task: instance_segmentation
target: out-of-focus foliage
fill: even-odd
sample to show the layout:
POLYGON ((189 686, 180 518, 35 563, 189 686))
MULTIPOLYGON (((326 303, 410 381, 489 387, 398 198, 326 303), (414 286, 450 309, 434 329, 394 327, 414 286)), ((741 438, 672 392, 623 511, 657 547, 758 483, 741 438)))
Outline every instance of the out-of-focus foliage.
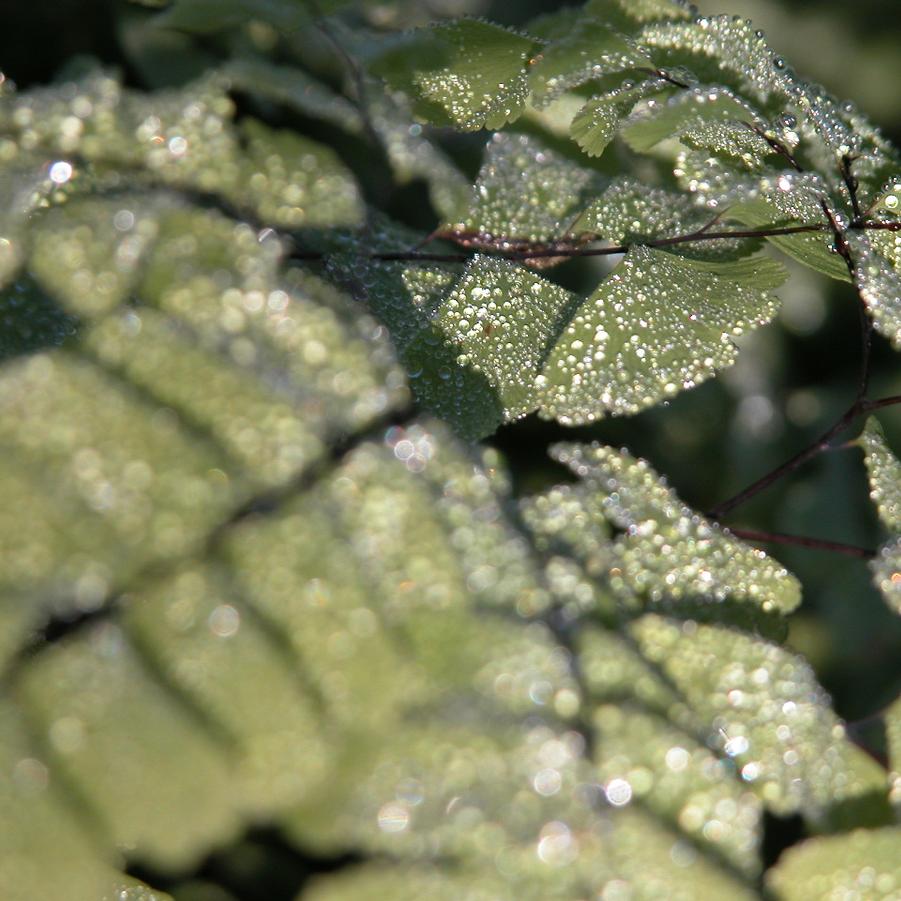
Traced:
MULTIPOLYGON (((582 424, 664 403, 736 361, 734 338, 773 319, 786 270, 749 239, 646 244, 738 225, 814 226, 771 242, 809 268, 856 284, 878 331, 899 344, 896 233, 867 231, 853 206, 895 223, 896 152, 857 112, 796 77, 747 22, 703 17, 675 0, 591 0, 514 30, 476 19, 454 19, 400 35, 379 33, 404 4, 359 4, 343 18, 322 18, 342 4, 288 0, 179 0, 146 21, 145 50, 198 32, 223 63, 188 83, 145 93, 96 68, 0 97, 0 362, 0 762, 0 882, 5 898, 142 901, 190 898, 186 874, 264 824, 298 855, 353 862, 306 884, 299 898, 674 899, 779 898, 892 897, 898 886, 897 716, 886 715, 891 772, 854 744, 808 662, 783 641, 801 586, 783 565, 683 502, 644 459, 606 445, 568 442, 553 451, 572 478, 519 497, 496 450, 464 445, 536 410, 547 420, 582 424), (392 220, 367 169, 377 162, 399 185, 425 181, 440 242, 433 260, 409 252, 425 237, 392 220), (598 239, 628 252, 586 291, 570 289, 546 271, 598 239), (813 837, 767 868, 765 814, 798 818, 813 837), (428 125, 464 131, 514 127, 490 136, 474 186, 464 174, 466 153, 428 125), (833 223, 846 234, 853 265, 832 251, 833 223), (853 156, 855 190, 841 173, 853 156)), ((860 438, 882 523, 897 536, 899 464, 872 420, 860 438)), ((897 537, 874 562, 877 584, 896 607, 897 537)))

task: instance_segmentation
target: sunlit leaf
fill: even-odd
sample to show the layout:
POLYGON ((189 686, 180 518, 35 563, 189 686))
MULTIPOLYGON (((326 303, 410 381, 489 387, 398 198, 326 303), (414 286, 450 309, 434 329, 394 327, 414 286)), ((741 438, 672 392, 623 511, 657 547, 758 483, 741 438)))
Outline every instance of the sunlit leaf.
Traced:
POLYGON ((651 96, 667 91, 670 87, 668 82, 663 79, 655 77, 636 83, 631 80, 624 82, 622 86, 592 98, 573 119, 570 128, 571 136, 588 156, 600 156, 622 127, 625 119, 639 101, 651 96))
MULTIPOLYGON (((686 195, 646 185, 634 178, 623 176, 614 180, 585 210, 572 227, 577 234, 586 230, 619 246, 725 229, 712 215, 710 209, 700 206, 686 195)), ((698 257, 702 259, 732 259, 750 254, 759 248, 761 242, 751 239, 686 242, 673 246, 682 257, 698 257)))
POLYGON ((755 258, 716 264, 686 258, 637 245, 574 314, 547 360, 539 382, 542 414, 568 423, 591 422, 608 411, 617 415, 635 412, 703 381, 717 369, 732 363, 736 357, 735 337, 772 319, 778 303, 770 292, 784 281, 784 270, 776 263, 755 258))
POLYGON ((541 106, 546 105, 562 92, 604 75, 638 67, 646 68, 653 65, 650 57, 639 48, 600 19, 585 17, 577 20, 573 28, 543 48, 535 64, 529 69, 529 84, 534 104, 541 106))
MULTIPOLYGON (((756 199, 740 200, 728 208, 728 216, 752 228, 773 226, 777 228, 816 224, 824 220, 823 212, 813 195, 807 195, 803 187, 794 192, 793 173, 780 175, 774 190, 770 190, 756 199)), ((850 281, 846 262, 832 248, 835 239, 830 231, 816 232, 766 238, 792 258, 832 278, 842 281, 850 281)))
POLYGON ((519 116, 528 95, 527 65, 541 46, 533 38, 480 20, 464 19, 416 31, 398 47, 385 53, 373 67, 373 71, 385 78, 392 87, 402 90, 413 100, 415 113, 435 124, 453 124, 462 129, 497 128, 519 116))
POLYGON ((675 136, 678 140, 682 132, 710 124, 739 121, 754 122, 755 111, 728 89, 704 87, 679 92, 663 103, 651 101, 625 125, 622 131, 623 138, 629 146, 638 151, 647 151, 661 141, 675 136))
POLYGON ((901 462, 888 446, 877 419, 870 417, 858 441, 864 451, 864 457, 870 483, 870 496, 876 506, 880 519, 886 528, 896 536, 881 546, 871 565, 875 584, 886 600, 897 612, 901 612, 901 514, 901 462))
MULTIPOLYGON (((901 272, 897 260, 892 261, 877 250, 867 234, 851 232, 847 239, 854 263, 854 281, 877 330, 889 340, 895 349, 901 349, 901 272)), ((882 241, 895 241, 895 235, 882 241)))
POLYGON ((800 585, 786 569, 759 550, 748 546, 686 506, 645 461, 631 457, 628 453, 596 445, 557 445, 553 455, 579 476, 582 507, 603 515, 621 534, 614 542, 611 555, 609 577, 614 588, 620 582, 652 602, 700 599, 715 603, 726 599, 749 602, 765 610, 792 611, 800 602, 800 585))
POLYGON ((858 830, 846 835, 814 838, 788 850, 768 875, 767 883, 774 896, 782 901, 807 901, 814 898, 856 897, 888 901, 896 896, 901 878, 901 827, 889 827, 878 830, 858 830))
POLYGON ((720 626, 698 624, 685 628, 676 622, 650 614, 635 624, 632 631, 640 649, 657 665, 688 704, 712 744, 733 761, 741 777, 772 811, 782 815, 799 810, 819 826, 842 821, 841 805, 853 805, 868 800, 877 812, 885 807, 885 774, 881 767, 847 740, 843 726, 830 710, 828 696, 817 684, 807 662, 777 645, 720 626))
POLYGON ((603 182, 597 173, 563 157, 530 135, 514 135, 498 132, 488 143, 483 164, 473 189, 467 211, 459 220, 446 226, 460 242, 473 246, 512 248, 522 245, 552 244, 557 241, 564 242, 578 227, 573 225, 575 218, 588 201, 601 190, 603 182))

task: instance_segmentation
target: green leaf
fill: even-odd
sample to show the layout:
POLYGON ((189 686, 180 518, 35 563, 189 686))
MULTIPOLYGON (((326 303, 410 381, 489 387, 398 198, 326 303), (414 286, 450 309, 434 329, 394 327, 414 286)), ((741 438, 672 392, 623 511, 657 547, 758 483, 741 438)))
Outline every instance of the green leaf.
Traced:
POLYGON ((600 156, 622 127, 626 118, 640 100, 670 90, 670 83, 660 78, 651 78, 637 84, 631 80, 625 81, 622 86, 592 98, 587 102, 573 119, 570 128, 571 135, 582 150, 590 157, 600 156))
POLYGON ((381 96, 385 92, 378 90, 369 104, 369 111, 375 131, 382 142, 395 177, 401 184, 417 179, 423 179, 428 186, 432 205, 438 215, 447 218, 460 215, 468 201, 471 190, 469 180, 437 143, 424 134, 421 125, 410 125, 411 113, 407 103, 398 97, 381 96))
POLYGON ((686 701, 710 742, 734 762, 742 779, 772 811, 782 816, 799 810, 819 829, 841 818, 841 806, 870 801, 878 811, 884 803, 885 770, 847 740, 844 728, 829 708, 828 697, 816 683, 812 671, 801 658, 774 644, 716 625, 697 624, 687 627, 655 615, 647 615, 631 628, 639 648, 686 701))
POLYGON ((676 94, 663 103, 651 102, 622 129, 622 137, 633 150, 646 152, 663 140, 674 137, 680 140, 683 132, 712 124, 738 121, 753 122, 759 115, 751 107, 732 92, 724 88, 699 87, 676 94))
POLYGON ((0 287, 5 286, 10 282, 23 259, 24 253, 23 243, 26 223, 33 213, 56 202, 64 201, 72 186, 72 168, 64 159, 48 165, 47 161, 14 148, 13 152, 18 159, 6 159, 0 174, 0 251, 0 287))
POLYGON ((889 756, 889 771, 888 775, 889 789, 889 798, 897 812, 901 806, 901 695, 892 702, 884 715, 884 720, 889 756))
POLYGON ((773 262, 757 258, 725 263, 707 263, 639 246, 632 248, 618 267, 576 311, 547 360, 539 382, 541 414, 570 424, 594 421, 608 411, 618 415, 633 413, 704 381, 717 369, 732 363, 737 353, 733 338, 772 319, 778 303, 771 293, 785 278, 784 268, 773 262))
POLYGON ((622 535, 612 544, 608 575, 613 589, 621 585, 653 602, 677 602, 694 599, 715 604, 726 600, 750 603, 766 612, 790 613, 800 602, 800 584, 787 570, 758 549, 752 548, 686 506, 645 461, 600 445, 556 445, 552 455, 580 477, 581 507, 595 516, 602 514, 622 535))
MULTIPOLYGON (((369 200, 385 200, 395 183, 421 178, 457 242, 488 250, 573 247, 594 233, 633 248, 588 300, 513 262, 484 254, 439 268, 383 259, 421 239, 369 209, 345 160, 359 159, 363 121, 347 102, 299 71, 248 60, 176 90, 142 95, 101 74, 21 94, 0 90, 3 213, 0 240, 0 771, 0 884, 14 901, 165 899, 124 873, 159 873, 181 898, 184 874, 263 826, 302 855, 361 860, 302 888, 316 901, 368 897, 541 901, 581 898, 711 899, 897 892, 897 829, 841 833, 791 849, 763 875, 764 814, 803 815, 809 833, 889 822, 898 791, 896 711, 886 713, 892 773, 851 744, 809 664, 777 641, 800 598, 798 582, 779 564, 689 508, 645 462, 601 445, 561 445, 555 453, 578 478, 517 502, 497 451, 470 448, 409 409, 410 396, 473 439, 535 409, 571 424, 648 407, 733 361, 732 336, 771 318, 783 270, 732 241, 653 249, 641 243, 707 227, 713 214, 823 223, 821 200, 847 222, 849 199, 834 166, 847 144, 866 206, 889 218, 894 152, 857 114, 789 75, 743 21, 697 18, 689 5, 661 0, 598 0, 544 22, 541 41, 470 19, 378 43, 377 66, 427 120, 464 129, 499 126, 519 115, 530 89, 537 102, 623 65, 652 70, 653 80, 592 99, 575 130, 590 154, 624 128, 635 149, 656 149, 637 179, 607 180, 534 136, 494 136, 474 192, 430 134, 411 124, 406 100, 371 90, 367 112, 395 179, 365 178, 369 200), (228 89, 347 128, 338 151, 235 113, 228 89), (769 141, 736 121, 752 121, 799 154, 810 174, 784 173, 769 141), (660 167, 675 155, 675 183, 660 167)), ((240 28, 217 47, 262 53, 279 32, 278 54, 316 50, 289 33, 311 10, 289 0, 179 0, 159 19, 207 31, 240 28)), ((881 331, 894 340, 897 235, 850 232, 858 285, 881 331)), ((898 463, 872 423, 862 437, 881 518, 898 533, 898 463)), ((840 270, 826 230, 782 245, 813 267, 840 270)), ((901 538, 891 540, 873 566, 890 599, 901 564, 901 538)), ((568 127, 581 93, 562 96, 529 130, 568 127)))
POLYGON ((874 583, 887 602, 896 612, 901 613, 901 536, 882 545, 879 550, 877 557, 870 564, 874 583))
POLYGON ((131 173, 134 182, 155 183, 217 196, 230 205, 282 227, 354 226, 362 221, 362 202, 354 178, 331 150, 292 132, 274 130, 258 122, 246 119, 238 132, 232 125, 233 103, 224 91, 222 78, 211 76, 184 88, 147 95, 123 89, 116 80, 95 72, 81 81, 41 89, 25 95, 0 96, 0 127, 14 133, 24 145, 82 159, 82 165, 72 164, 72 178, 81 177, 82 168, 108 174, 110 166, 131 173))
MULTIPOLYGON (((775 177, 760 182, 759 187, 746 196, 741 192, 726 202, 728 206, 728 216, 751 228, 775 226, 786 227, 823 223, 827 226, 820 201, 828 195, 820 176, 785 172, 775 177)), ((805 265, 834 279, 848 282, 850 278, 846 264, 842 257, 833 250, 834 237, 832 231, 824 231, 766 238, 788 255, 805 265)))
POLYGON ((467 266, 461 279, 439 308, 434 321, 459 353, 458 362, 482 373, 495 391, 504 411, 505 420, 514 420, 532 411, 536 405, 535 381, 555 339, 570 316, 576 300, 575 295, 512 263, 477 255, 467 266))
POLYGON ((513 421, 536 409, 535 382, 552 343, 564 325, 574 305, 575 295, 513 263, 477 255, 467 265, 458 281, 445 271, 394 264, 370 265, 366 299, 374 313, 390 328, 392 339, 408 371, 415 396, 424 407, 452 424, 461 436, 472 441, 492 433, 502 421, 513 421))
MULTIPOLYGON (((410 126, 410 110, 399 99, 386 96, 380 86, 375 86, 366 94, 367 112, 377 136, 382 142, 395 176, 401 184, 420 177, 428 183, 433 203, 437 211, 444 216, 456 215, 465 203, 470 189, 466 179, 441 149, 424 135, 420 126, 410 126)), ((354 135, 363 135, 363 118, 354 105, 302 70, 295 67, 273 65, 264 60, 247 58, 234 60, 219 70, 221 76, 231 87, 288 107, 308 116, 335 124, 354 135)))
POLYGON ((901 878, 901 827, 887 827, 879 830, 855 830, 849 834, 811 839, 787 851, 767 876, 767 885, 779 901, 807 901, 814 898, 858 897, 876 900, 895 898, 901 878))
MULTIPOLYGON (((652 187, 628 176, 619 176, 585 210, 572 227, 573 233, 590 232, 618 246, 687 235, 716 228, 709 208, 701 207, 690 197, 680 193, 652 187)), ((710 260, 719 259, 733 259, 750 254, 759 248, 761 242, 747 239, 723 240, 679 244, 678 249, 680 256, 710 260)))
POLYGON ((621 22, 641 23, 660 20, 674 20, 691 18, 694 14, 689 4, 678 0, 588 0, 584 8, 586 12, 604 20, 621 22))
POLYGON ((534 137, 500 132, 495 134, 486 146, 485 156, 466 211, 459 220, 443 227, 442 231, 452 231, 456 240, 467 245, 484 246, 496 245, 514 247, 518 244, 552 244, 579 230, 572 222, 591 197, 601 190, 603 182, 597 173, 565 158, 534 137))
POLYGON ((31 279, 21 278, 0 292, 0 362, 47 347, 60 345, 76 333, 77 319, 64 313, 31 279))
POLYGON ((901 463, 888 446, 882 429, 877 419, 869 417, 858 441, 864 451, 864 458, 869 478, 870 490, 870 497, 876 505, 879 516, 886 528, 895 533, 901 533, 901 463))
POLYGON ((529 84, 532 94, 532 102, 539 107, 545 106, 562 93, 601 76, 635 68, 652 66, 651 59, 638 47, 601 20, 587 17, 578 19, 566 33, 543 48, 535 63, 529 70, 529 84))
POLYGON ((677 21, 648 24, 637 38, 653 55, 659 66, 683 65, 689 67, 703 82, 726 85, 747 99, 765 106, 771 101, 784 103, 787 96, 789 79, 785 70, 785 64, 768 46, 761 32, 757 31, 749 20, 725 15, 700 17, 688 22, 677 21))
POLYGON ((774 152, 764 137, 747 126, 744 121, 736 122, 719 122, 690 124, 677 134, 679 141, 688 147, 714 155, 721 163, 748 171, 759 171, 765 167, 767 158, 772 156, 774 152))
POLYGON ((381 76, 394 88, 403 91, 413 101, 415 114, 434 124, 451 124, 468 131, 484 128, 499 128, 519 115, 528 96, 527 65, 539 50, 540 44, 533 38, 480 20, 464 19, 449 23, 442 23, 414 32, 397 47, 384 53, 372 67, 372 71, 381 76))
POLYGON ((290 108, 310 117, 334 124, 354 134, 359 134, 362 127, 360 114, 351 102, 303 70, 293 66, 275 65, 262 58, 245 57, 232 60, 217 71, 230 87, 290 108))
POLYGON ((886 337, 895 349, 901 349, 901 272, 898 261, 884 256, 876 248, 890 241, 894 244, 894 236, 880 241, 871 241, 867 233, 849 232, 847 240, 854 264, 854 281, 877 331, 886 337))
POLYGON ((875 585, 890 606, 897 612, 901 612, 901 532, 901 463, 888 446, 881 427, 875 418, 870 417, 858 441, 864 452, 864 458, 869 478, 870 496, 877 508, 880 520, 896 536, 882 545, 870 565, 875 585))

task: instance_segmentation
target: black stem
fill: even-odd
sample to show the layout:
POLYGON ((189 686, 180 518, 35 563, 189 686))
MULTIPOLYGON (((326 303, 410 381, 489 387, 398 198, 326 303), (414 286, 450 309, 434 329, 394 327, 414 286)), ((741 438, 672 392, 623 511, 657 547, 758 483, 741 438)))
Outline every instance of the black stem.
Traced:
POLYGON ((861 559, 872 559, 876 553, 871 549, 861 547, 819 538, 752 529, 740 528, 729 526, 728 531, 740 538, 756 542, 798 546, 816 550, 820 550, 837 553, 861 559))

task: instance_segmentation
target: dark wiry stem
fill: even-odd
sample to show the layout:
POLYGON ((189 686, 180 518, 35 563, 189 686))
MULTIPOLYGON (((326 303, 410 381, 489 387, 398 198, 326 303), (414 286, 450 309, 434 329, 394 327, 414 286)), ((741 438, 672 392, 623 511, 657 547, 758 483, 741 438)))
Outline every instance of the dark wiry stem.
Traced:
POLYGON ((743 123, 751 130, 763 138, 774 151, 785 158, 794 169, 799 173, 805 170, 803 168, 787 146, 769 134, 757 125, 750 123, 743 123))
POLYGON ((866 413, 878 409, 890 406, 901 404, 901 395, 895 395, 873 400, 864 401, 861 406, 861 412, 866 413))
MULTIPOLYGON (((572 258, 621 255, 636 247, 661 248, 705 241, 763 238, 829 231, 831 226, 825 223, 808 223, 795 226, 772 225, 754 229, 729 229, 711 232, 709 224, 695 232, 671 237, 645 240, 603 247, 585 246, 576 238, 540 243, 514 238, 481 236, 476 232, 433 232, 417 247, 435 239, 453 240, 478 252, 516 261, 561 258, 572 258)), ((367 259, 379 261, 439 262, 464 262, 470 258, 469 253, 447 253, 413 250, 399 251, 375 251, 364 255, 367 259)), ((328 254, 324 252, 298 249, 292 252, 291 258, 301 261, 322 261, 328 254)), ((876 223, 864 222, 851 225, 853 230, 887 229, 895 230, 896 223, 876 223)))
POLYGON ((851 425, 860 413, 860 404, 857 400, 834 424, 812 443, 781 465, 763 476, 733 496, 717 505, 708 512, 711 518, 718 519, 755 496, 786 475, 793 472, 809 460, 818 455, 830 447, 833 439, 851 425))
POLYGON ((863 218, 857 192, 859 185, 857 180, 852 173, 851 168, 855 158, 846 155, 841 158, 841 174, 850 198, 855 221, 859 221, 863 218))
MULTIPOLYGON (((816 440, 780 466, 765 475, 735 495, 719 504, 710 511, 710 517, 717 519, 744 503, 786 475, 796 470, 809 460, 832 447, 834 439, 848 428, 861 415, 873 409, 901 402, 900 398, 887 398, 877 401, 867 401, 866 396, 869 387, 871 350, 873 326, 862 297, 858 293, 858 308, 861 326, 861 352, 860 375, 855 396, 851 405, 839 419, 816 440)), ((852 279, 856 278, 856 268, 845 234, 825 200, 820 202, 835 238, 836 249, 845 261, 852 279)), ((849 186, 853 198, 857 196, 854 190, 849 186)))
POLYGON ((365 76, 357 61, 346 49, 331 27, 317 0, 304 0, 316 18, 316 27, 333 48, 342 61, 353 83, 356 96, 356 105, 364 130, 369 141, 376 147, 381 147, 381 141, 369 113, 366 92, 366 83, 365 76))
POLYGON ((818 538, 734 527, 729 526, 728 531, 740 538, 756 542, 798 546, 812 549, 832 552, 863 559, 869 559, 875 556, 875 551, 857 546, 818 538))

